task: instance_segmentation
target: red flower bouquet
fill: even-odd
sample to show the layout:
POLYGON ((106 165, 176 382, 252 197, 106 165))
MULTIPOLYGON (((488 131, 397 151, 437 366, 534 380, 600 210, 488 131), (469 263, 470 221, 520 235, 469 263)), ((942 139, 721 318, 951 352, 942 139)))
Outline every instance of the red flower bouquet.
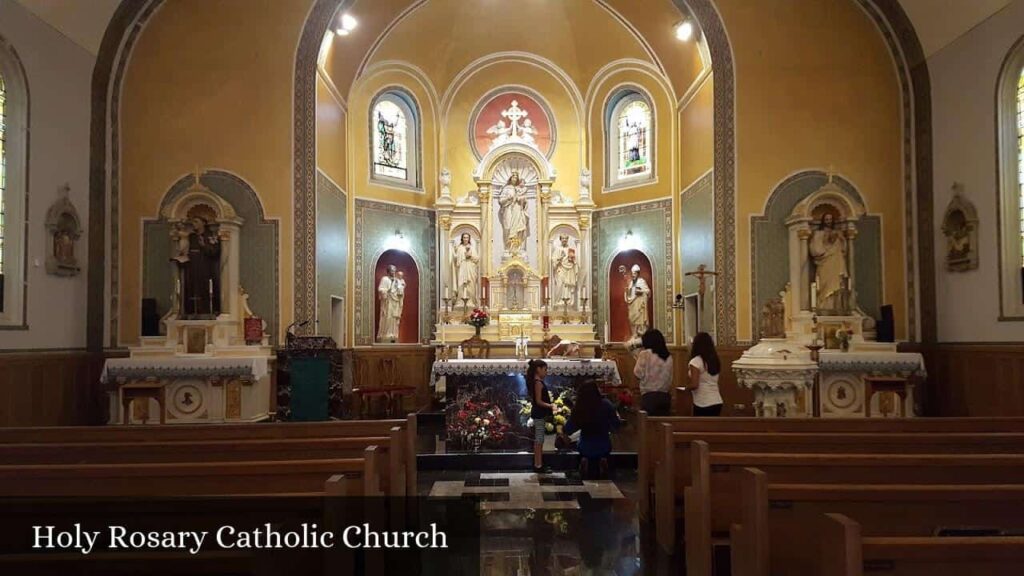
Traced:
POLYGON ((470 315, 467 323, 477 328, 480 328, 489 324, 490 318, 486 310, 479 308, 475 308, 470 315))

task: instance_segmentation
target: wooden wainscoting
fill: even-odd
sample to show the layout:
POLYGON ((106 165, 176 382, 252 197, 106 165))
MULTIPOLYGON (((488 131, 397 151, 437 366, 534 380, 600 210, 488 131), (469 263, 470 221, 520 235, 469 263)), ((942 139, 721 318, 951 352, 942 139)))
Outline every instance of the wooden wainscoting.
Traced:
POLYGON ((926 414, 932 416, 1024 416, 1024 343, 988 344, 962 344, 944 343, 923 348, 928 375, 924 400, 926 414))
MULTIPOLYGON (((731 364, 741 356, 746 347, 719 347, 718 352, 722 365, 719 380, 719 388, 724 400, 723 415, 734 416, 753 416, 753 392, 738 385, 731 364)), ((610 352, 617 365, 624 384, 633 390, 637 389, 637 381, 633 374, 634 360, 631 354, 621 347, 617 346, 610 352)), ((686 386, 688 382, 688 373, 689 351, 688 347, 670 346, 669 350, 673 357, 674 377, 675 386, 686 386)), ((674 398, 674 412, 678 415, 688 415, 692 405, 688 397, 674 398)))
POLYGON ((104 406, 98 386, 98 380, 103 361, 94 361, 84 349, 75 351, 0 352, 0 426, 57 426, 98 424, 103 422, 104 406))
POLYGON ((364 388, 376 388, 385 386, 382 360, 393 359, 397 365, 398 386, 416 386, 416 407, 423 407, 430 403, 429 379, 434 357, 434 347, 417 345, 399 345, 395 346, 363 347, 352 349, 353 374, 353 386, 364 388))

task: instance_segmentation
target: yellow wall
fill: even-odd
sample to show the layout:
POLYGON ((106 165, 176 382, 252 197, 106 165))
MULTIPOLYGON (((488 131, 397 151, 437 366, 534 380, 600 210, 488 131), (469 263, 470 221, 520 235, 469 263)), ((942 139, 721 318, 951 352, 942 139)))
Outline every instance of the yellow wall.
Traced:
POLYGON ((767 198, 778 183, 792 173, 804 169, 827 169, 830 165, 856 185, 866 201, 870 212, 883 214, 884 300, 894 305, 898 337, 906 337, 902 322, 906 319, 903 231, 903 202, 900 106, 900 91, 892 59, 877 28, 852 0, 715 0, 732 43, 737 81, 737 281, 738 337, 745 340, 751 336, 750 230, 749 215, 762 213, 767 198))
POLYGON ((709 75, 690 101, 686 103, 679 113, 680 118, 679 133, 680 191, 686 189, 709 170, 713 169, 714 159, 714 86, 713 77, 709 75))
POLYGON ((318 74, 317 81, 316 132, 317 158, 317 166, 332 180, 342 188, 346 189, 347 161, 346 139, 347 123, 347 117, 342 107, 329 90, 323 79, 318 74))
POLYGON ((139 37, 124 79, 121 113, 120 294, 120 341, 124 344, 137 344, 140 329, 141 219, 156 217, 161 198, 174 182, 198 166, 234 172, 252 185, 264 206, 268 218, 280 218, 280 327, 292 322, 292 227, 293 154, 292 129, 295 49, 312 0, 177 0, 162 4, 139 37))

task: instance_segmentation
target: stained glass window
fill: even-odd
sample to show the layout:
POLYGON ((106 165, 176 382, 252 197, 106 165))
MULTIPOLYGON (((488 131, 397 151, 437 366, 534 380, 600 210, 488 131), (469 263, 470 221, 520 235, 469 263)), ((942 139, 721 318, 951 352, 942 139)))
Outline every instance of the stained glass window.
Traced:
POLYGON ((641 99, 629 101, 620 111, 617 119, 618 155, 619 160, 618 177, 623 178, 649 173, 651 169, 650 147, 651 127, 651 111, 649 105, 641 99))
POLYGON ((1017 157, 1018 163, 1018 192, 1019 202, 1018 206, 1021 240, 1021 267, 1024 268, 1024 71, 1023 69, 1018 79, 1016 96, 1017 110, 1017 145, 1018 153, 1017 157))
POLYGON ((408 179, 408 119, 405 112, 393 101, 382 99, 375 106, 373 112, 373 148, 374 152, 373 167, 375 175, 385 176, 404 180, 408 179))

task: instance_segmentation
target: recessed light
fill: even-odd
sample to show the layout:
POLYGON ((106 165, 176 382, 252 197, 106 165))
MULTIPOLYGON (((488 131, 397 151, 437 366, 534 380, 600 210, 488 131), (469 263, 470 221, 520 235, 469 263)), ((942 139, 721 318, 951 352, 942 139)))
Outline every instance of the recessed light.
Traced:
POLYGON ((677 39, 684 42, 690 40, 693 35, 693 24, 688 19, 677 26, 675 30, 675 34, 677 39))
POLYGON ((355 18, 348 14, 343 14, 341 18, 341 28, 346 31, 350 32, 358 26, 358 22, 355 18))

